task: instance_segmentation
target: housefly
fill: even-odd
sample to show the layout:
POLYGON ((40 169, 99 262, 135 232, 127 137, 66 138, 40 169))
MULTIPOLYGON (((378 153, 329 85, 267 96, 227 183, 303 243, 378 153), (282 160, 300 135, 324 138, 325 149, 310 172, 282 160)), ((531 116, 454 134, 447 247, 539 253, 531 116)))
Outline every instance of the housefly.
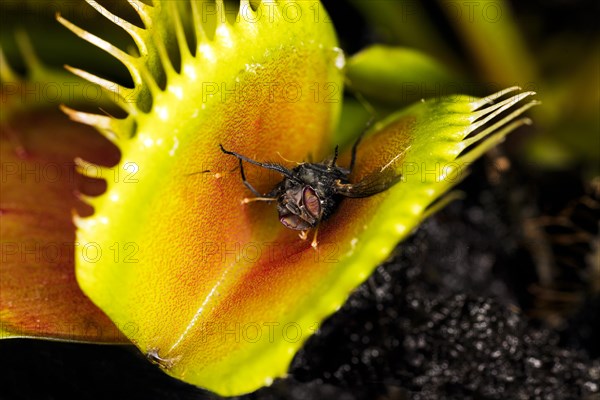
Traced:
POLYGON ((242 182, 256 197, 242 199, 243 204, 256 201, 277 202, 277 208, 280 222, 287 228, 301 231, 300 236, 304 241, 310 228, 315 230, 312 246, 317 247, 317 232, 319 224, 331 216, 335 211, 343 198, 362 198, 372 196, 388 189, 401 180, 401 175, 392 169, 388 169, 389 163, 380 170, 367 176, 359 182, 351 182, 349 176, 352 172, 355 164, 357 147, 362 138, 362 134, 353 145, 349 167, 345 168, 337 165, 338 151, 337 145, 332 156, 318 163, 300 162, 294 169, 289 169, 279 164, 256 161, 238 153, 227 150, 220 144, 221 152, 238 158, 242 182), (247 181, 244 170, 244 162, 277 172, 283 176, 283 180, 274 186, 272 190, 264 194, 259 192, 247 181))

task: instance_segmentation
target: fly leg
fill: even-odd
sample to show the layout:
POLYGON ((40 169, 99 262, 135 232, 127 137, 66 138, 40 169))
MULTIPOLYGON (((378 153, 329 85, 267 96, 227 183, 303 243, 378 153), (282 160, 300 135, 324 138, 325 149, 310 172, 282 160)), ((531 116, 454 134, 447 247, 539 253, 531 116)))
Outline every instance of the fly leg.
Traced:
MULTIPOLYGON (((247 181, 243 166, 243 159, 240 157, 238 157, 239 164, 242 181, 243 183, 256 197, 252 198, 243 198, 241 201, 242 204, 245 204, 256 201, 273 201, 275 198, 266 197, 257 190, 247 181)), ((232 155, 237 155, 233 152, 232 155)), ((221 149, 225 152, 223 148, 221 149)))
POLYGON ((253 160, 237 153, 225 150, 221 144, 220 147, 223 153, 234 156, 238 159, 241 176, 243 183, 256 197, 252 198, 245 198, 241 200, 242 204, 258 201, 265 201, 267 202, 276 200, 278 193, 278 187, 269 193, 263 194, 257 190, 247 181, 243 165, 244 161, 264 168, 278 172, 287 177, 291 177, 293 173, 284 167, 277 164, 263 163, 253 160))
POLYGON ((375 118, 371 118, 367 123, 367 124, 365 128, 361 133, 353 145, 351 153, 351 159, 349 167, 349 171, 352 172, 353 169, 355 164, 357 148, 365 134, 369 129, 373 123, 374 119, 375 118))
POLYGON ((238 153, 226 150, 224 148, 221 144, 220 148, 223 153, 234 156, 240 161, 240 166, 243 160, 244 161, 257 166, 278 172, 288 178, 293 178, 292 172, 286 168, 278 164, 270 163, 262 163, 251 159, 238 153))
POLYGON ((311 241, 311 246, 316 252, 318 244, 317 237, 319 227, 317 226, 315 229, 315 230, 312 242, 311 241))
POLYGON ((244 204, 248 204, 248 203, 260 201, 265 202, 269 202, 276 201, 280 195, 280 188, 278 184, 274 189, 269 192, 270 193, 263 194, 257 193, 257 197, 251 198, 246 198, 242 199, 241 203, 244 204))
MULTIPOLYGON (((318 244, 317 238, 318 230, 318 225, 315 229, 312 242, 311 243, 311 247, 315 250, 317 250, 318 244)), ((305 240, 308 238, 308 234, 309 230, 303 230, 299 235, 299 236, 301 240, 305 240)))
POLYGON ((242 180, 244 185, 256 196, 258 196, 255 198, 263 198, 263 194, 259 192, 247 181, 244 170, 243 165, 242 158, 238 159, 239 163, 240 171, 242 180))
POLYGON ((253 202, 261 201, 268 202, 274 201, 276 200, 275 198, 265 197, 257 197, 253 198, 244 198, 241 200, 241 204, 247 204, 253 202))

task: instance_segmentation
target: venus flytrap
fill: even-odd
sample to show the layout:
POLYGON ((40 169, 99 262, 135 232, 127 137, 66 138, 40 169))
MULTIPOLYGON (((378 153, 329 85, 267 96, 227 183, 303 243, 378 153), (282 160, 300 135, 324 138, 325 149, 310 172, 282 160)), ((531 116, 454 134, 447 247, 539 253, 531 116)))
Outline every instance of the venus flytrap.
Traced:
POLYGON ((74 242, 75 230, 72 221, 72 209, 78 209, 83 213, 86 208, 76 196, 81 192, 98 191, 102 184, 97 180, 82 181, 75 172, 73 157, 80 156, 105 165, 113 165, 118 159, 118 150, 94 131, 85 126, 72 123, 56 107, 59 101, 80 105, 88 103, 85 93, 87 83, 61 69, 54 69, 43 64, 36 55, 25 32, 17 32, 16 37, 18 46, 26 68, 24 74, 15 72, 0 48, 0 70, 2 109, 0 121, 1 137, 0 156, 1 160, 0 241, 1 252, 0 273, 0 338, 40 338, 68 341, 114 343, 128 342, 117 326, 83 294, 74 277, 74 253, 81 250, 74 242))
MULTIPOLYGON (((77 280, 84 291, 117 325, 134 324, 138 329, 126 333, 129 339, 170 375, 224 395, 245 394, 284 376, 292 357, 320 322, 340 307, 348 296, 422 220, 457 197, 448 191, 465 176, 469 164, 529 119, 518 117, 537 102, 528 100, 531 92, 515 94, 519 88, 511 88, 484 99, 455 96, 419 102, 386 118, 370 129, 359 148, 352 182, 381 169, 395 169, 404 179, 385 192, 369 198, 344 200, 338 210, 320 227, 317 251, 279 224, 274 208, 267 204, 239 204, 248 194, 235 169, 238 164, 219 150, 218 144, 265 162, 278 153, 288 160, 318 159, 330 153, 341 97, 330 96, 341 86, 343 61, 331 24, 324 18, 315 20, 313 7, 319 6, 319 16, 325 13, 319 4, 287 1, 240 2, 240 18, 231 24, 224 15, 223 2, 156 2, 153 6, 132 2, 144 25, 142 29, 115 17, 96 3, 89 3, 131 35, 138 49, 130 54, 59 17, 59 21, 78 35, 115 56, 130 70, 135 87, 127 88, 72 67, 70 71, 102 87, 128 115, 121 119, 63 108, 72 119, 94 126, 117 144, 123 154, 119 167, 135 169, 135 181, 112 180, 103 196, 85 198, 96 210, 91 217, 76 217, 78 242, 108 248, 114 243, 137 243, 137 263, 129 264, 107 257, 94 262, 78 254, 76 261, 77 280), (240 244, 256 243, 255 256, 240 255, 240 244), (291 21, 284 10, 300 6, 302 19, 291 21), (277 89, 301 88, 297 97, 277 89), (207 12, 209 4, 216 7, 215 14, 207 12), (204 251, 216 246, 224 252, 204 251), (173 54, 179 54, 180 62, 173 62, 173 54), (200 173, 208 164, 210 173, 200 173)), ((257 168, 247 167, 248 180, 264 193, 273 186, 257 168)), ((350 155, 348 149, 339 161, 346 166, 350 155)))
POLYGON ((128 89, 79 70, 72 71, 111 92, 128 116, 121 120, 64 108, 74 120, 94 125, 119 146, 122 152, 121 167, 128 163, 137 166, 136 183, 109 182, 106 195, 87 199, 96 209, 92 218, 77 218, 78 241, 106 243, 134 241, 139 244, 139 264, 122 266, 109 262, 91 263, 80 257, 77 261, 77 277, 84 291, 116 321, 139 321, 144 327, 131 340, 174 375, 222 393, 249 391, 263 385, 268 377, 283 375, 292 352, 286 346, 284 358, 276 352, 262 352, 255 346, 217 341, 211 352, 196 345, 204 340, 206 322, 229 320, 227 316, 206 318, 217 311, 217 304, 245 280, 250 268, 233 264, 227 258, 216 264, 203 264, 201 250, 207 243, 272 242, 281 235, 264 211, 241 208, 238 199, 243 198, 243 188, 225 172, 232 169, 217 148, 220 141, 252 150, 256 156, 266 157, 278 151, 289 158, 302 159, 309 152, 321 153, 331 144, 327 133, 333 129, 340 99, 315 96, 316 89, 341 87, 340 57, 331 24, 323 20, 316 23, 306 7, 301 20, 288 21, 282 13, 285 8, 305 6, 303 2, 263 2, 254 10, 248 2, 241 2, 247 16, 232 24, 223 16, 223 2, 218 2, 213 22, 204 12, 209 2, 194 2, 190 4, 194 48, 189 50, 178 2, 157 2, 154 7, 142 6, 140 16, 146 28, 125 27, 137 37, 139 57, 127 54, 59 17, 59 21, 80 36, 116 56, 131 72, 135 87, 128 89), (190 175, 202 169, 205 164, 228 179, 199 175, 190 175), (181 59, 179 68, 171 61, 169 45, 175 46, 181 59), (278 88, 299 88, 300 97, 272 91, 278 88), (166 87, 160 88, 155 71, 165 71, 166 87), (230 374, 239 365, 248 365, 234 376, 230 374), (214 31, 209 34, 204 30, 212 23, 214 31), (167 29, 168 21, 173 21, 175 30, 167 29), (263 371, 251 366, 258 363, 263 371), (263 219, 260 229, 255 224, 263 219))

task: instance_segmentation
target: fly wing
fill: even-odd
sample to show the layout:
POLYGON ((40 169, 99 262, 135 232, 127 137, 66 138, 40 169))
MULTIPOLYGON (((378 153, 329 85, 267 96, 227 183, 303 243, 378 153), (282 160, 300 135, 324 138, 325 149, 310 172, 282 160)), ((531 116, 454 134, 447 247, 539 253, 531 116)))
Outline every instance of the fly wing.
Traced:
POLYGON ((356 183, 343 184, 338 182, 336 186, 336 192, 341 195, 348 197, 359 198, 368 197, 384 191, 388 189, 400 181, 402 176, 400 173, 396 173, 393 169, 387 169, 383 171, 370 174, 360 181, 356 183))

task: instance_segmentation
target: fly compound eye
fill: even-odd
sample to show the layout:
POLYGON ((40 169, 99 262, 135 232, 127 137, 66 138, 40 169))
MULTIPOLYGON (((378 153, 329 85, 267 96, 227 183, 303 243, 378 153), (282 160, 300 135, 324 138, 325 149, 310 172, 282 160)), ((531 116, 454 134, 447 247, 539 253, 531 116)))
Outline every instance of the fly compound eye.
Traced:
POLYGON ((309 186, 305 186, 303 190, 302 201, 303 199, 303 204, 308 213, 316 219, 320 218, 321 214, 321 205, 320 200, 313 188, 309 186))
POLYGON ((280 222, 286 227, 290 229, 299 230, 305 230, 311 227, 309 223, 298 216, 293 214, 287 214, 280 217, 280 222))

